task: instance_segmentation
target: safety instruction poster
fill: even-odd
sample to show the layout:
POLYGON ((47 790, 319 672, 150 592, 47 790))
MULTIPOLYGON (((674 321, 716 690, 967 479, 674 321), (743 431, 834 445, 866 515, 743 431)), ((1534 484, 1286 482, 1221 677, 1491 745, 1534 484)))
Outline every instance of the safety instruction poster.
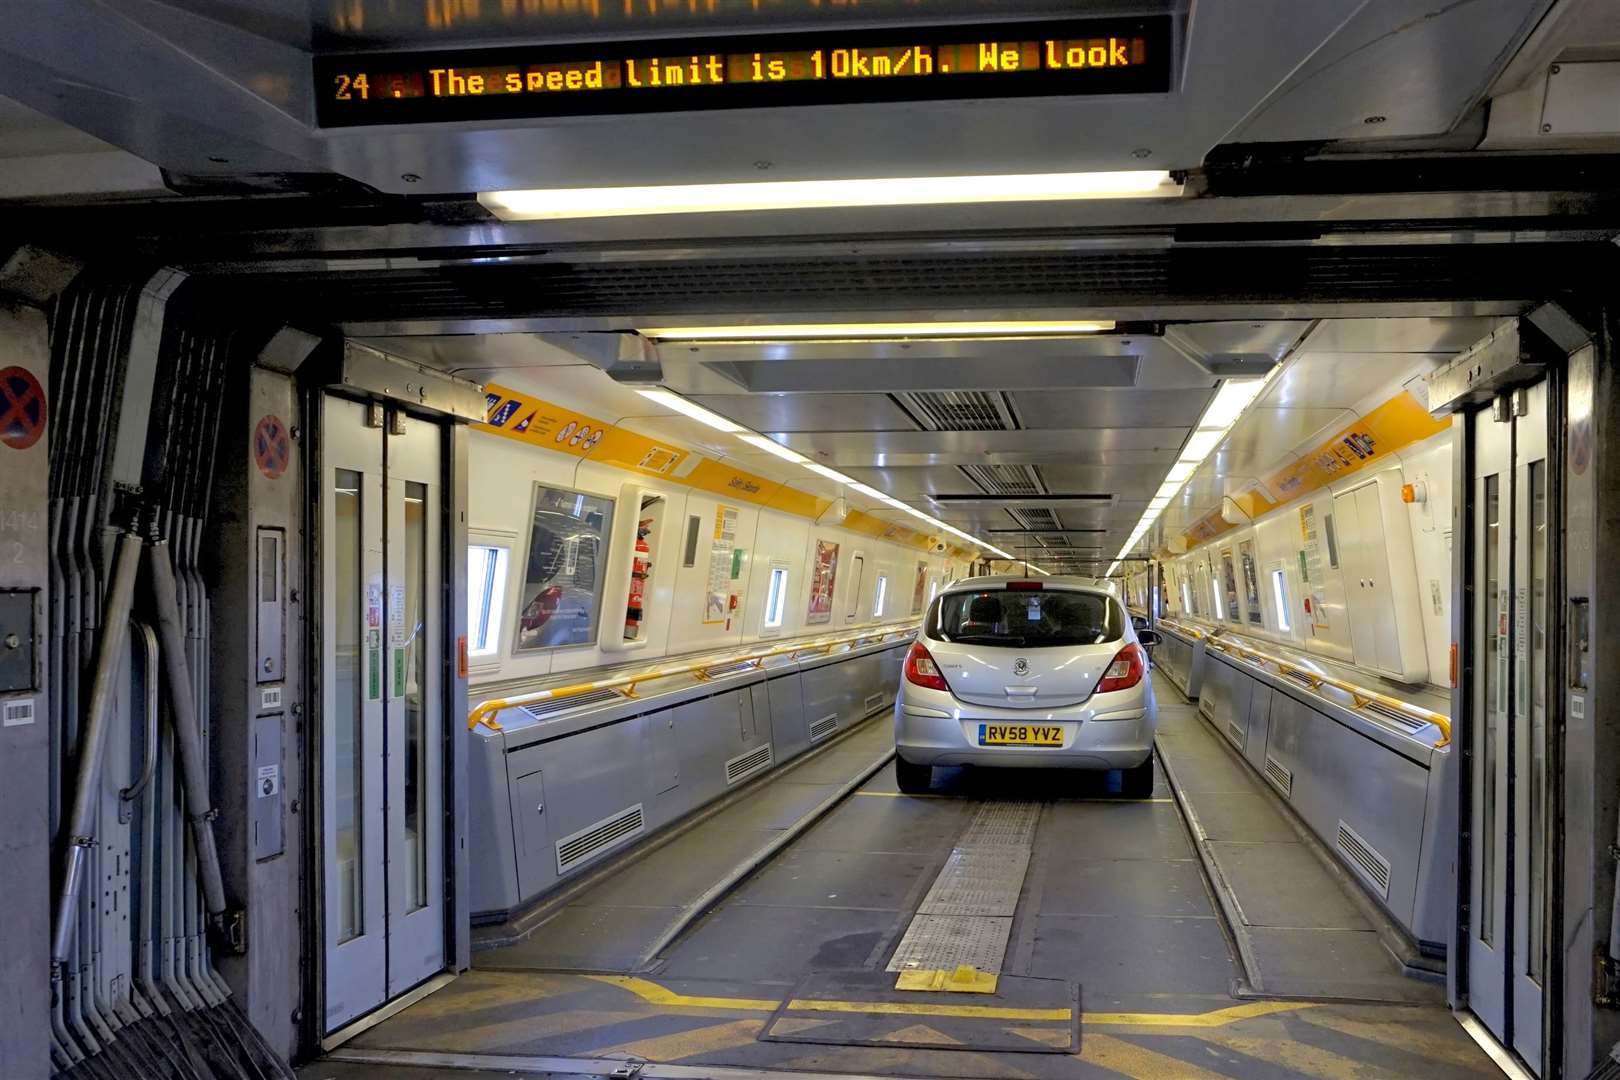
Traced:
POLYGON ((839 544, 817 539, 812 569, 811 588, 806 624, 827 623, 831 621, 833 598, 836 579, 839 544))
POLYGON ((705 608, 703 621, 705 625, 725 623, 729 618, 733 560, 738 528, 739 510, 735 507, 722 505, 717 508, 711 550, 705 608))

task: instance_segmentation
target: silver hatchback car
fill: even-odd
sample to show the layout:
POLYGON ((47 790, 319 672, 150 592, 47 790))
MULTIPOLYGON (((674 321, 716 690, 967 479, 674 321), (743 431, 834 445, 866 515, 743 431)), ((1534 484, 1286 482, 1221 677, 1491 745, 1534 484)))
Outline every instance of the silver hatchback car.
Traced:
POLYGON ((968 579, 951 584, 936 597, 905 662, 895 708, 896 766, 900 790, 919 793, 929 787, 932 767, 957 765, 1123 770, 1123 790, 1127 796, 1144 797, 1152 792, 1156 712, 1147 647, 1158 644, 1156 632, 1136 628, 1116 596, 1084 579, 1058 577, 1039 579, 994 576, 968 579))

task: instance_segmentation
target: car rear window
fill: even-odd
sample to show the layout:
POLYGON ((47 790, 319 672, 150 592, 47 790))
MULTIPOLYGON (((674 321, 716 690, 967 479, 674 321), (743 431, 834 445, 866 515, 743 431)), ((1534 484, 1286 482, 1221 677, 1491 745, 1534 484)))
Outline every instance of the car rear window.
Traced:
POLYGON ((1108 597, 1092 593, 1055 590, 1018 591, 994 590, 949 593, 939 598, 930 613, 925 633, 931 638, 961 643, 1018 648, 1099 644, 1119 640, 1124 632, 1119 606, 1108 597))

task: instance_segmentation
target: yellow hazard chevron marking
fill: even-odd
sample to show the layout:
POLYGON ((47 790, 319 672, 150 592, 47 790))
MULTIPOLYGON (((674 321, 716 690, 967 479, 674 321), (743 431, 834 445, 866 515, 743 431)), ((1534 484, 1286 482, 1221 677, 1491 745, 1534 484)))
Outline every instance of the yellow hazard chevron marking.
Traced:
MULTIPOLYGON (((871 1002, 805 999, 791 999, 784 1006, 789 1011, 881 1014, 911 1016, 933 1016, 1016 1021, 1069 1021, 1075 1017, 1071 1009, 1027 1009, 1014 1007, 897 1002, 871 1002)), ((1292 1001, 1255 1001, 1203 1013, 1081 1013, 1081 1022, 1093 1026, 1216 1028, 1251 1019, 1318 1007, 1315 1003, 1292 1001)), ((778 1000, 688 995, 680 994, 650 980, 632 976, 588 975, 581 977, 623 989, 653 1005, 774 1013, 783 1004, 778 1000)))

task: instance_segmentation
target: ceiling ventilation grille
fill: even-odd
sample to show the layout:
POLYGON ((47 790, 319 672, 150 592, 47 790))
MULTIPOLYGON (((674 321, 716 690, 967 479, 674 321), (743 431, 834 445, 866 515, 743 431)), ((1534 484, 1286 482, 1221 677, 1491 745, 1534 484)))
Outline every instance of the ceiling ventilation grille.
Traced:
POLYGON ((1000 392, 963 391, 905 393, 899 396, 902 402, 930 431, 978 431, 1011 430, 1016 427, 1000 392))
POLYGON ((1008 508, 1007 513, 1024 529, 1037 531, 1042 530, 1061 530, 1063 527, 1055 512, 1045 508, 1008 508))
POLYGON ((1033 466, 1023 465, 965 465, 958 468, 987 493, 1007 495, 1038 495, 1044 491, 1039 474, 1033 466))

